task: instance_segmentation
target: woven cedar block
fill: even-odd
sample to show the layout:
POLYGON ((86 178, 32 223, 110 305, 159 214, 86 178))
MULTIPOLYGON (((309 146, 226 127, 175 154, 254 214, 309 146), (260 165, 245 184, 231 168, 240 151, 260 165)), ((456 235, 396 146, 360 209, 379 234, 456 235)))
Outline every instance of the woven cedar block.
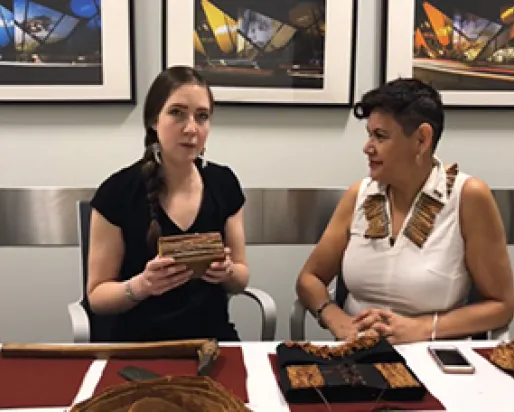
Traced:
POLYGON ((223 240, 219 232, 211 232, 207 233, 179 235, 160 237, 158 241, 158 246, 159 256, 171 256, 176 262, 186 264, 189 269, 193 270, 193 277, 200 277, 204 275, 206 271, 210 266, 212 262, 223 262, 225 259, 225 254, 223 240))

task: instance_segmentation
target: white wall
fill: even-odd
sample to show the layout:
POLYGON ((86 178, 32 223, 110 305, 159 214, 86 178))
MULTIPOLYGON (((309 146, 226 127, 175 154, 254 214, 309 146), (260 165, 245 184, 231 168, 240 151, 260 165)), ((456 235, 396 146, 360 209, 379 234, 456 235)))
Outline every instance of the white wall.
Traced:
MULTIPOLYGON (((0 187, 51 186, 94 187, 98 185, 108 174, 139 157, 143 148, 142 104, 147 88, 161 67, 161 1, 135 1, 136 44, 136 67, 139 104, 135 107, 75 106, 0 106, 0 187)), ((363 124, 353 119, 347 109, 326 109, 241 107, 220 106, 216 110, 213 128, 208 144, 208 155, 211 159, 232 165, 245 187, 346 187, 366 173, 366 165, 361 150, 366 135, 363 124)), ((79 297, 80 291, 78 252, 75 248, 1 248, 0 253, 0 341, 61 341, 70 339, 71 333, 65 310, 67 303, 79 297)), ((513 168, 511 159, 514 148, 512 112, 479 112, 462 111, 448 113, 447 128, 438 153, 445 162, 459 162, 462 170, 482 178, 495 188, 513 187, 513 168)), ((288 338, 287 318, 294 294, 292 287, 296 274, 310 250, 310 246, 251 247, 249 252, 254 284, 270 291, 277 301, 280 312, 278 339, 288 338)), ((375 0, 360 0, 356 79, 357 96, 378 84, 379 68, 380 25, 379 2, 375 0)), ((258 335, 253 321, 242 323, 241 311, 237 311, 236 318, 244 338, 255 339, 258 335)), ((326 337, 310 323, 310 337, 326 337)), ((234 305, 247 305, 237 300, 234 305)))

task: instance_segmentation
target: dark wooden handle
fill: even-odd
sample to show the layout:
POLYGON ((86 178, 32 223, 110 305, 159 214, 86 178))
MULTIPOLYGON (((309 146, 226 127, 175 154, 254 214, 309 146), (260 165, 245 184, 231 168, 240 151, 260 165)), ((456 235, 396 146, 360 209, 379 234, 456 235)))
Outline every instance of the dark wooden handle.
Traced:
POLYGON ((29 344, 10 343, 2 345, 1 353, 3 357, 34 358, 94 358, 98 359, 119 358, 198 358, 197 351, 201 349, 203 345, 210 341, 206 339, 199 339, 197 340, 169 341, 164 342, 116 344, 29 344))

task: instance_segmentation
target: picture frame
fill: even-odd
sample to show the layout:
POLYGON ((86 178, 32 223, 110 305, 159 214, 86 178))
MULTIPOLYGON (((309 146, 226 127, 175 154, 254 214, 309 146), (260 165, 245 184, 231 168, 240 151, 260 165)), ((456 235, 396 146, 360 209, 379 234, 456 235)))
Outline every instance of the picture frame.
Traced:
POLYGON ((226 104, 316 106, 352 106, 354 96, 354 80, 357 0, 289 0, 284 2, 273 0, 163 0, 163 67, 186 65, 196 68, 210 85, 216 102, 226 104))
POLYGON ((0 103, 124 103, 135 104, 133 0, 0 0, 0 103))
POLYGON ((482 109, 514 108, 514 54, 512 50, 514 42, 511 36, 514 31, 514 2, 509 6, 503 7, 507 2, 502 0, 383 0, 383 18, 382 83, 401 77, 414 77, 430 84, 440 92, 444 106, 451 108, 482 109))

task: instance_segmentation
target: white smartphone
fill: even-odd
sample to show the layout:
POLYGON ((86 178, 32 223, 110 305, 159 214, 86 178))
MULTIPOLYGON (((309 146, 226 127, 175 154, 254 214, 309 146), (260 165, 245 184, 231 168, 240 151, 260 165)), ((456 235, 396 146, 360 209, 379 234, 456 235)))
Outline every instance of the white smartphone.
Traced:
POLYGON ((428 350, 431 355, 443 372, 457 374, 472 374, 475 372, 475 368, 456 346, 429 346, 428 350))

